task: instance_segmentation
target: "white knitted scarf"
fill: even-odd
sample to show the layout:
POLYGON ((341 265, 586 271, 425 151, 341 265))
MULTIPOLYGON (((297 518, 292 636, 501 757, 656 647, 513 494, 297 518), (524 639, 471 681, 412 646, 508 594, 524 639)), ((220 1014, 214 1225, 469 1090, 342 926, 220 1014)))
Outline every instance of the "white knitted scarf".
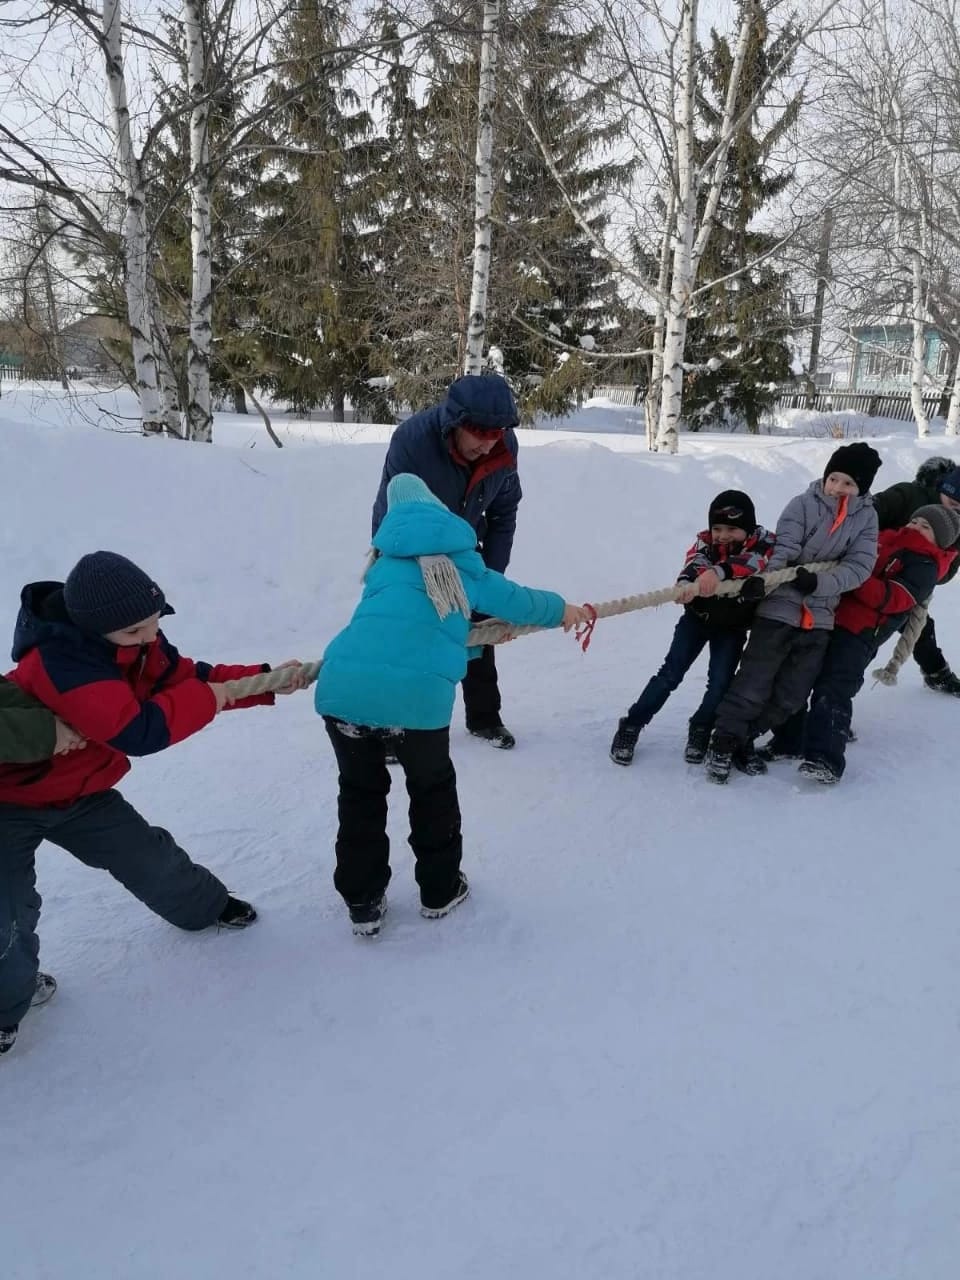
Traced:
POLYGON ((466 596, 461 577, 453 561, 447 555, 426 555, 417 557, 427 593, 441 620, 457 610, 468 620, 471 615, 470 605, 466 596))
MULTIPOLYGON (((459 572, 450 557, 440 554, 417 556, 426 591, 441 620, 458 610, 468 620, 471 616, 471 610, 459 572)), ((375 562, 379 557, 379 552, 373 548, 369 551, 363 576, 364 580, 375 562)))

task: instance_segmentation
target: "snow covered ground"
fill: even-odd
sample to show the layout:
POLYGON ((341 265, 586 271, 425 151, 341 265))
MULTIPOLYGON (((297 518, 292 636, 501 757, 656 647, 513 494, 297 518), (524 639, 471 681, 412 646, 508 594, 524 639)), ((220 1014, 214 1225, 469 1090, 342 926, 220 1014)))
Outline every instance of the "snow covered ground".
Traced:
MULTIPOLYGON (((62 984, 54 1004, 27 1017, 15 1050, 0 1066, 0 1273, 8 1280, 237 1280, 953 1280, 960 1251, 960 885, 954 804, 960 704, 925 691, 912 664, 895 688, 863 691, 847 779, 829 793, 800 786, 791 767, 712 788, 679 755, 703 674, 695 672, 642 737, 634 768, 616 769, 606 755, 616 719, 663 656, 676 615, 666 608, 600 623, 587 655, 559 633, 522 639, 500 651, 506 719, 519 738, 515 752, 498 753, 453 728, 473 897, 444 922, 419 918, 400 789, 392 819, 395 870, 389 921, 377 943, 354 940, 331 882, 336 783, 331 754, 308 694, 221 718, 189 743, 135 764, 124 793, 262 910, 261 923, 244 935, 179 935, 102 877, 46 845, 40 853, 42 960, 62 984)), ((288 428, 303 447, 275 451, 252 420, 218 419, 218 447, 191 446, 92 429, 56 398, 5 391, 0 404, 0 615, 9 636, 23 581, 62 577, 82 552, 109 546, 147 566, 178 609, 167 630, 186 654, 225 661, 316 657, 356 600, 387 428, 288 428)), ((718 488, 747 487, 766 523, 821 469, 835 442, 771 436, 684 437, 679 457, 649 456, 635 438, 538 431, 524 436, 521 519, 511 574, 592 601, 668 584, 718 488)), ((940 437, 920 446, 902 431, 881 440, 880 487, 911 475, 924 455, 958 449, 940 437)), ((935 616, 947 650, 960 663, 960 588, 938 598, 935 616)))

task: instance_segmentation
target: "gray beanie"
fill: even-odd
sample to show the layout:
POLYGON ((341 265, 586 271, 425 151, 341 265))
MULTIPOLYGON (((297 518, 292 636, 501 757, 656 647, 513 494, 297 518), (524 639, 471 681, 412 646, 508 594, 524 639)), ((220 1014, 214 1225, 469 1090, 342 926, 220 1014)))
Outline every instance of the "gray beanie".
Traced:
POLYGON ((921 518, 931 526, 938 547, 945 550, 952 547, 960 538, 960 513, 941 504, 929 504, 916 510, 910 519, 921 518))
POLYGON ((126 629, 155 614, 172 613, 159 586, 141 569, 125 557, 108 551, 99 551, 83 556, 68 575, 64 588, 64 603, 71 620, 84 631, 99 635, 126 629))

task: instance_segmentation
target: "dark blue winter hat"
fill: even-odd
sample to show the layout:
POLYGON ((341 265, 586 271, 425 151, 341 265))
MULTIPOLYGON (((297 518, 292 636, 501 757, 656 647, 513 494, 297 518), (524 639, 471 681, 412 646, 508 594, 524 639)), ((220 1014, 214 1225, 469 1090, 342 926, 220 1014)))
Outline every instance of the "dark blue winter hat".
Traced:
POLYGON ((956 501, 960 501, 960 468, 955 468, 947 473, 939 482, 939 491, 956 501))
POLYGON ((64 588, 64 603, 71 620, 84 631, 101 635, 131 627, 157 613, 165 615, 173 612, 159 586, 142 570, 127 558, 109 551, 96 551, 81 558, 68 575, 64 588))

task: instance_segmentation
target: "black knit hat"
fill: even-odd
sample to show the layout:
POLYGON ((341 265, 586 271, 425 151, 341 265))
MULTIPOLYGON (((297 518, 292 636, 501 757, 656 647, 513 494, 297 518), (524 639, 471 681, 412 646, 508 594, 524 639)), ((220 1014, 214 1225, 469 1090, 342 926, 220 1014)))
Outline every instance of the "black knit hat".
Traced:
POLYGON ((753 502, 747 494, 741 491, 727 490, 717 495, 710 504, 708 515, 708 525, 723 524, 743 529, 749 534, 755 531, 757 524, 753 502))
POLYGON ((98 551, 83 556, 68 575, 64 588, 64 602, 71 620, 84 631, 101 635, 131 627, 153 615, 172 613, 159 586, 142 570, 128 559, 118 554, 106 551, 98 551))
POLYGON ((832 472, 841 472, 854 480, 861 495, 867 493, 871 486, 882 461, 878 453, 870 446, 861 442, 842 446, 831 455, 823 474, 824 481, 832 472))

